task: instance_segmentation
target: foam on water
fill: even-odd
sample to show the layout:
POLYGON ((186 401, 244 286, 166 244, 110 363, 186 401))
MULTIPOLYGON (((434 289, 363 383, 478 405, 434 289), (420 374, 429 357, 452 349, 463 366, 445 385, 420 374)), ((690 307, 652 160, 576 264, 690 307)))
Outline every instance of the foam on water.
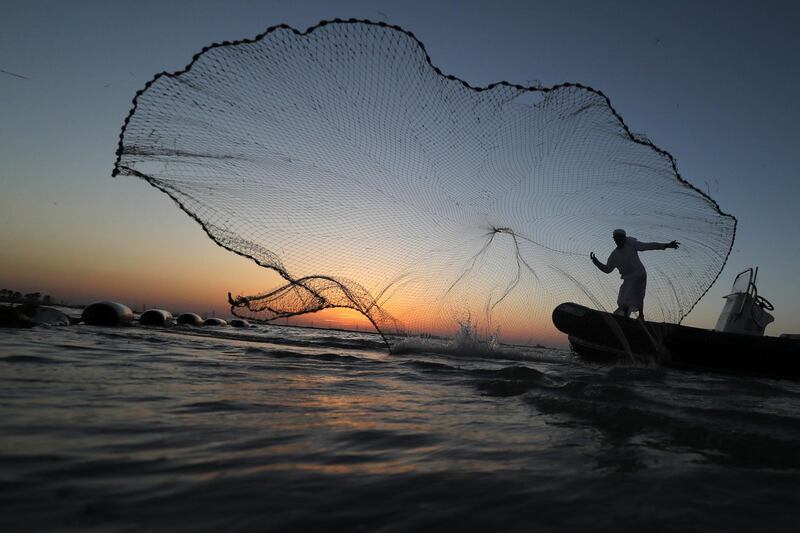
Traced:
POLYGON ((399 340, 395 340, 392 345, 392 354, 396 355, 411 354, 423 354, 427 353, 460 357, 494 360, 564 363, 565 355, 562 350, 553 350, 549 348, 502 344, 499 330, 492 333, 482 333, 474 328, 468 319, 460 325, 453 338, 433 337, 404 337, 399 340))

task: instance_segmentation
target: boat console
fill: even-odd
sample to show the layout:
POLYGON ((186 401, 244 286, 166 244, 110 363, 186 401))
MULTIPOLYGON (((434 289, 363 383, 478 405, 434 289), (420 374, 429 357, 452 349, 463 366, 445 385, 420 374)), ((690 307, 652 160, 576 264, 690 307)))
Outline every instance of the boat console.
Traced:
POLYGON ((726 301, 715 328, 715 331, 763 336, 766 326, 773 322, 775 318, 768 312, 774 310, 773 304, 758 294, 756 283, 758 268, 750 268, 738 274, 734 281, 731 293, 725 296, 726 301))

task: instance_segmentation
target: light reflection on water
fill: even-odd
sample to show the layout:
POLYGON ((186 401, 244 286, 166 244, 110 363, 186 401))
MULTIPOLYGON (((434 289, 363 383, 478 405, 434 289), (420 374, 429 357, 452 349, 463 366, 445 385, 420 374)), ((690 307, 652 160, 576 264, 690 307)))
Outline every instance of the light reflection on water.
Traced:
POLYGON ((378 529, 531 529, 643 529, 657 519, 664 528, 734 529, 768 525, 779 530, 791 526, 800 461, 799 388, 798 383, 736 376, 692 374, 657 368, 587 367, 562 350, 516 352, 507 359, 424 352, 392 355, 374 347, 373 336, 286 328, 212 333, 206 330, 107 329, 78 327, 0 332, 0 504, 1 530, 113 528, 131 529, 378 529))

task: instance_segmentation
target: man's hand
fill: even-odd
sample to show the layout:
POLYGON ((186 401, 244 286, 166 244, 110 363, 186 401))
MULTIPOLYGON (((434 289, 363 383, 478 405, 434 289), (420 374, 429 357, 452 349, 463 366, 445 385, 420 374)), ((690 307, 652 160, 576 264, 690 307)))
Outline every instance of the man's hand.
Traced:
POLYGON ((678 241, 674 240, 669 243, 665 245, 665 248, 678 249, 680 244, 678 241))
POLYGON ((599 261, 593 252, 590 253, 590 258, 596 267, 600 270, 605 273, 609 273, 614 269, 599 261))

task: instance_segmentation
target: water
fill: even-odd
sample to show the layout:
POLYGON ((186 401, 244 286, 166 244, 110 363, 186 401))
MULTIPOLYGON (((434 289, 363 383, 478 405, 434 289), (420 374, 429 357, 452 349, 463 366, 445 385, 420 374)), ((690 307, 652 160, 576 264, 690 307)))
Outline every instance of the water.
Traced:
POLYGON ((427 352, 424 344, 399 355, 389 355, 374 335, 277 327, 239 330, 72 327, 0 331, 0 531, 62 530, 98 531, 325 530, 408 531, 412 530, 663 531, 796 530, 800 482, 800 384, 789 381, 640 367, 601 367, 586 365, 565 350, 517 349, 501 355, 427 352))

